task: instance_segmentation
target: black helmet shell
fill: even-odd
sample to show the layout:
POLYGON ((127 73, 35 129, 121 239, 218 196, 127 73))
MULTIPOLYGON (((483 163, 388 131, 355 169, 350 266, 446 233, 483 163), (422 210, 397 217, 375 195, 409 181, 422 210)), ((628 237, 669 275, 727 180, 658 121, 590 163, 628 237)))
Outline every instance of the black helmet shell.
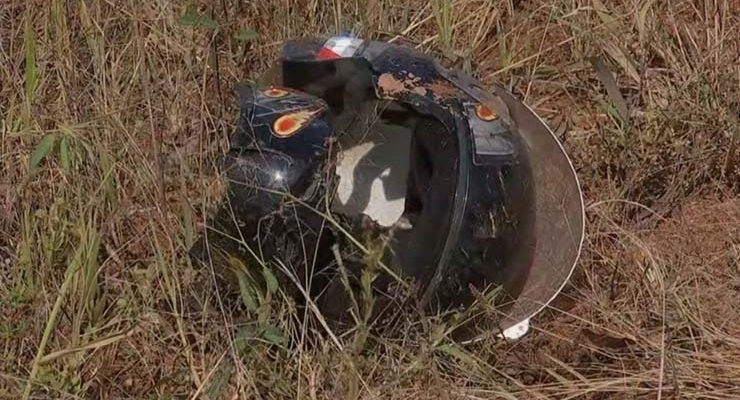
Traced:
MULTIPOLYGON (((583 204, 575 172, 560 144, 541 119, 499 85, 489 94, 480 83, 458 71, 447 70, 434 60, 407 47, 347 37, 338 37, 325 41, 316 40, 287 42, 270 84, 241 87, 241 126, 231 140, 231 165, 252 165, 231 176, 230 203, 241 204, 238 220, 269 221, 274 230, 311 232, 300 237, 306 254, 317 254, 311 261, 305 257, 289 262, 306 282, 313 277, 331 287, 332 277, 331 245, 342 241, 336 234, 320 233, 328 225, 315 214, 326 203, 350 225, 349 233, 361 233, 369 229, 387 234, 384 260, 403 276, 415 278, 421 303, 446 309, 471 303, 477 293, 496 287, 502 287, 500 328, 505 330, 529 319, 557 294, 569 277, 579 253, 583 235, 583 204), (368 212, 368 195, 401 205, 389 224, 368 212), (349 196, 342 196, 342 183, 335 183, 343 164, 351 165, 349 196), (285 212, 285 203, 299 201, 312 210, 290 218, 285 212), (385 183, 382 191, 371 189, 377 180, 385 183), (265 188, 272 202, 262 199, 265 188), (274 176, 285 178, 279 186, 274 176), (245 197, 245 186, 252 195, 245 197)), ((264 247, 259 230, 244 223, 248 247, 264 247)), ((291 253, 277 247, 266 253, 262 248, 250 252, 268 260, 291 253)), ((316 293, 336 293, 321 287, 316 293)))

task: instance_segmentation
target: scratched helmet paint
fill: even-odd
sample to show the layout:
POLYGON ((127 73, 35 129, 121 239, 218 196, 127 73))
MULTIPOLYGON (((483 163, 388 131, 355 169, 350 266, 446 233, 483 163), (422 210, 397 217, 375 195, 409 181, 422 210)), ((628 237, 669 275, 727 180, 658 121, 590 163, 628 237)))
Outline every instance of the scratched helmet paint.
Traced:
POLYGON ((328 315, 340 315, 349 307, 337 264, 367 264, 366 252, 380 251, 379 260, 390 269, 375 281, 376 287, 388 289, 395 275, 414 282, 420 303, 435 309, 470 305, 477 293, 500 287, 498 326, 507 337, 519 337, 530 319, 553 299, 569 278, 580 251, 584 226, 583 203, 575 172, 563 148, 542 120, 501 86, 489 90, 462 72, 444 69, 434 60, 409 48, 386 43, 339 36, 328 40, 307 40, 286 42, 279 62, 258 83, 237 87, 242 113, 221 168, 229 183, 228 200, 211 223, 208 241, 228 255, 245 258, 245 265, 277 266, 293 288, 302 285, 309 290, 294 289, 294 295, 309 294, 328 315), (367 244, 373 238, 380 238, 380 247, 367 244))

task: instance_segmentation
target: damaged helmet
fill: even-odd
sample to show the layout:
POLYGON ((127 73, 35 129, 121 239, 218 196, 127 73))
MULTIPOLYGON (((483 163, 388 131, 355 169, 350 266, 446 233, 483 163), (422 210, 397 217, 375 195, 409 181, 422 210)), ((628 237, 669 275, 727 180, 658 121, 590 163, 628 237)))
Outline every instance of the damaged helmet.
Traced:
POLYGON ((580 252, 584 226, 584 208, 576 174, 560 143, 539 116, 500 85, 490 90, 463 72, 443 68, 436 60, 400 45, 338 36, 328 40, 287 41, 277 62, 258 82, 236 86, 240 108, 239 124, 219 165, 228 184, 226 198, 193 252, 200 259, 217 265, 216 257, 238 258, 249 269, 271 268, 285 283, 284 290, 305 301, 309 297, 326 316, 341 319, 351 304, 345 290, 350 280, 359 281, 362 269, 374 268, 373 288, 379 293, 392 289, 399 280, 413 289, 414 298, 427 309, 450 309, 470 305, 480 294, 496 289, 497 326, 505 337, 516 338, 525 332, 530 318, 549 303, 568 280, 580 252))

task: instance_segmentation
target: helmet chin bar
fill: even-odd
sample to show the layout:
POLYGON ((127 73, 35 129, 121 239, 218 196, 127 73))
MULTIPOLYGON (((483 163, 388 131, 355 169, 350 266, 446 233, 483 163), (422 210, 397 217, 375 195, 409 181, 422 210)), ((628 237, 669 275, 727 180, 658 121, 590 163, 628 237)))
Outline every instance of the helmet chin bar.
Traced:
MULTIPOLYGON (((331 246, 340 237, 324 232, 326 225, 315 215, 301 214, 301 221, 288 212, 265 219, 283 210, 284 196, 255 193, 244 181, 255 181, 273 190, 282 189, 318 209, 330 203, 331 210, 358 233, 390 235, 383 261, 419 284, 419 303, 436 310, 467 306, 494 286, 503 289, 497 301, 497 319, 485 322, 503 338, 513 340, 527 334, 529 322, 563 287, 576 263, 583 238, 583 204, 574 170, 559 142, 540 118, 503 88, 495 85, 493 94, 483 89, 483 84, 460 72, 447 70, 431 59, 411 49, 379 42, 335 39, 324 41, 287 42, 273 80, 263 80, 263 86, 242 91, 240 128, 233 138, 224 173, 230 180, 230 198, 239 221, 248 221, 231 236, 254 238, 255 253, 266 260, 298 254, 288 264, 305 264, 300 254, 316 254, 310 263, 323 273, 314 280, 320 288, 311 292, 324 297, 316 302, 343 311, 341 287, 333 291, 329 270, 333 262, 331 246), (302 249, 289 239, 307 234, 316 246, 302 249), (270 239, 259 240, 260 228, 270 226, 270 239)), ((300 279, 309 279, 314 273, 303 265, 300 279)))

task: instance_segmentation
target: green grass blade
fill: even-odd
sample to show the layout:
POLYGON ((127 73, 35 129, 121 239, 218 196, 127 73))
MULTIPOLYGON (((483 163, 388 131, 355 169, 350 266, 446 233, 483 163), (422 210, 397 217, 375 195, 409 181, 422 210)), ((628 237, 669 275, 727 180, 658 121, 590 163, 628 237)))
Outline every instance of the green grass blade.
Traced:
POLYGON ((31 155, 29 166, 29 170, 31 174, 34 174, 37 170, 42 160, 51 152, 54 147, 56 143, 57 138, 55 134, 47 134, 42 140, 36 147, 31 155))
POLYGON ((25 91, 28 108, 33 101, 33 96, 38 83, 38 75, 36 57, 36 39, 33 24, 29 14, 25 20, 24 41, 25 65, 25 91))

